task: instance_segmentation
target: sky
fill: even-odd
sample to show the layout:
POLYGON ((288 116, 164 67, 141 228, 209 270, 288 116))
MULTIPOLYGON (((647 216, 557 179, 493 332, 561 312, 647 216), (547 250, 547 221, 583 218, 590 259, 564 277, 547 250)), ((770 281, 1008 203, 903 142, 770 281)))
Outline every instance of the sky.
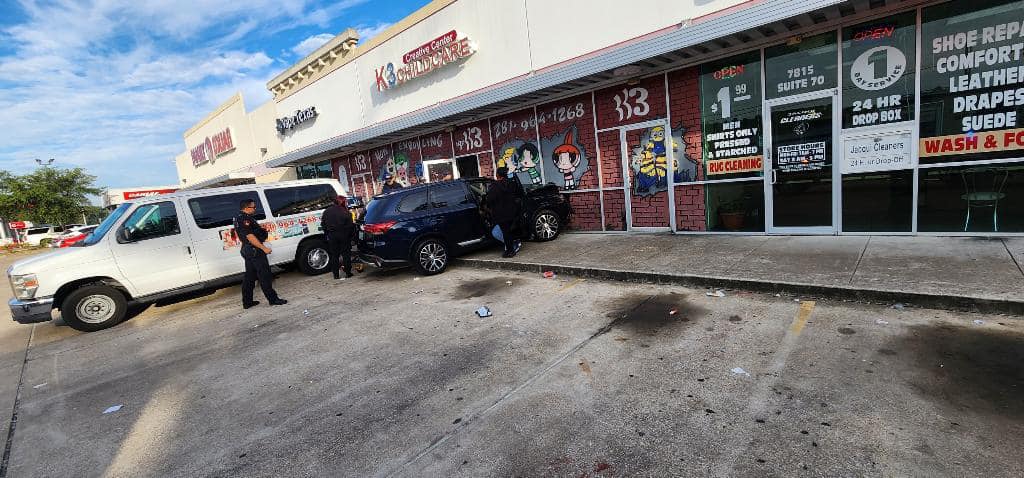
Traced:
POLYGON ((81 167, 98 178, 98 186, 113 188, 178 184, 174 157, 185 150, 182 133, 240 90, 249 112, 272 98, 265 83, 348 27, 357 29, 363 42, 426 4, 428 0, 342 0, 331 2, 315 0, 155 0, 23 1, 0 0, 0 111, 3 115, 0 136, 0 169, 23 175, 39 166, 34 159, 53 159, 56 167, 81 167))

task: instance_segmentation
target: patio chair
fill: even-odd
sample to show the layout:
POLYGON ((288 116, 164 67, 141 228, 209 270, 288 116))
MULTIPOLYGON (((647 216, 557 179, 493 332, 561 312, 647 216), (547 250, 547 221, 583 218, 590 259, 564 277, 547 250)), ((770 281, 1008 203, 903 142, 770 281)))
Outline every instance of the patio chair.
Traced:
POLYGON ((992 208, 993 232, 998 232, 998 202, 1006 196, 1003 189, 1008 178, 1009 171, 1005 169, 985 168, 983 169, 970 169, 962 171, 961 175, 965 188, 965 193, 960 197, 967 202, 967 209, 964 229, 967 233, 971 219, 972 210, 978 208, 992 208))

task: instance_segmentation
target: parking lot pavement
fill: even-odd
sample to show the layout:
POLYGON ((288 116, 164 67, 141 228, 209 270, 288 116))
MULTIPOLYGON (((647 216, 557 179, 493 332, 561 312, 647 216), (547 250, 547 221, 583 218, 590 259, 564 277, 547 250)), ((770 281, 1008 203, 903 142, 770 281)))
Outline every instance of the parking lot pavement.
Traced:
MULTIPOLYGON (((367 273, 337 284, 328 278, 283 274, 275 284, 289 305, 241 310, 238 287, 149 310, 113 329, 85 335, 55 323, 36 325, 24 373, 8 476, 832 476, 1022 476, 1024 323, 1018 318, 725 291, 725 297, 710 297, 703 290, 454 268, 439 276, 420 278, 407 271, 367 273), (473 311, 486 304, 494 317, 478 318, 473 311)), ((18 369, 4 361, 4 381, 18 369)), ((29 329, 4 325, 4 331, 29 329)))

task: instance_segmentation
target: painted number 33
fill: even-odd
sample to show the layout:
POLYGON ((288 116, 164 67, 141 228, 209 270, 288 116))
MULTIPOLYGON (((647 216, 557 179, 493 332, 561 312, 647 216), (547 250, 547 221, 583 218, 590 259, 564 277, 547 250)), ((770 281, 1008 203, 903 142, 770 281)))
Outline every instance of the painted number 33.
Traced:
POLYGON ((628 88, 624 88, 621 93, 616 95, 614 98, 616 105, 616 110, 619 116, 619 121, 632 118, 634 116, 641 117, 647 115, 650 111, 650 107, 646 100, 648 97, 648 89, 640 87, 628 88))

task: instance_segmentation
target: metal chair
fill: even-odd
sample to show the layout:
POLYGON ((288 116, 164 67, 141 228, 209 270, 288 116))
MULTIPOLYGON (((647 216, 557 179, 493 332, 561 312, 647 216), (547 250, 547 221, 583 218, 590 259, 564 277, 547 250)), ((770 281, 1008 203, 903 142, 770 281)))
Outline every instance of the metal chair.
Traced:
POLYGON ((1006 194, 1002 192, 1010 172, 1006 169, 985 168, 964 170, 961 174, 965 189, 965 193, 960 197, 967 202, 967 209, 964 232, 968 232, 972 209, 979 208, 992 208, 993 232, 998 232, 998 206, 1000 199, 1005 198, 1006 194))

